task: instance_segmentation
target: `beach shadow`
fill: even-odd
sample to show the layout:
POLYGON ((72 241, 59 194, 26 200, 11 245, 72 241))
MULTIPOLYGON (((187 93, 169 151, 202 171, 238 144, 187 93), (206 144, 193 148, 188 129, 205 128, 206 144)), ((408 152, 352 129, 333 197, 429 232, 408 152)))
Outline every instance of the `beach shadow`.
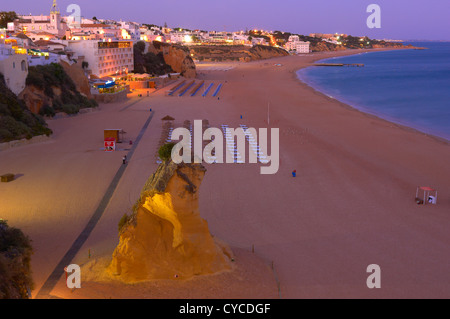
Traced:
POLYGON ((14 179, 15 180, 19 179, 21 177, 25 175, 23 174, 19 173, 21 174, 15 174, 14 179))

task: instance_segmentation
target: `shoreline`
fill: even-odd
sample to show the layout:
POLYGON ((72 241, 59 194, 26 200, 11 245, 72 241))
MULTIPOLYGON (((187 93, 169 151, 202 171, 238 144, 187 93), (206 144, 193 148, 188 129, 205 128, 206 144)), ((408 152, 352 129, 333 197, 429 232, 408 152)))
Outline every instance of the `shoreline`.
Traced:
MULTIPOLYGON (((302 85, 304 85, 312 90, 313 92, 333 101, 337 101, 342 107, 356 111, 369 117, 384 121, 404 130, 409 131, 415 132, 429 137, 437 141, 445 144, 450 146, 450 138, 446 138, 432 133, 426 132, 418 128, 401 123, 395 121, 395 120, 385 117, 381 114, 376 114, 376 112, 371 113, 370 111, 366 111, 360 107, 352 105, 341 100, 337 98, 331 97, 326 94, 319 89, 301 80, 298 75, 298 71, 314 66, 312 65, 309 66, 304 66, 300 68, 295 71, 295 79, 302 85)), ((344 55, 337 55, 332 57, 324 58, 319 58, 313 61, 313 63, 317 63, 319 61, 332 59, 339 58, 351 55, 355 55, 367 53, 373 53, 389 51, 404 50, 411 49, 409 50, 414 50, 414 48, 401 48, 389 49, 367 49, 362 52, 355 52, 354 54, 344 55)))

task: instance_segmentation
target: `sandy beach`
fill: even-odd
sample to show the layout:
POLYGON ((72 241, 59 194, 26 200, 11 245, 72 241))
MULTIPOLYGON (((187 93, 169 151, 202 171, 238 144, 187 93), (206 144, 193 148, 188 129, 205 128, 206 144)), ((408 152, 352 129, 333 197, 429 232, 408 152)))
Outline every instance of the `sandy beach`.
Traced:
POLYGON ((128 143, 118 144, 118 152, 103 152, 103 129, 120 128, 126 131, 125 140, 135 140, 153 110, 153 117, 142 137, 102 216, 72 262, 84 266, 86 285, 74 292, 65 287, 62 275, 50 296, 62 298, 400 298, 450 298, 450 231, 450 148, 448 142, 358 111, 307 86, 297 79, 296 71, 320 59, 356 53, 351 50, 280 58, 253 62, 198 66, 198 79, 223 84, 219 98, 196 96, 168 97, 164 88, 140 99, 135 92, 126 102, 102 105, 95 112, 48 121, 54 135, 49 141, 0 152, 0 174, 15 173, 19 177, 13 183, 0 183, 0 216, 12 226, 19 228, 32 239, 34 250, 32 267, 35 284, 32 296, 36 296, 58 263, 87 224, 131 147, 128 143), (176 286, 176 281, 139 284, 139 289, 95 281, 102 266, 111 255, 118 242, 117 224, 124 213, 129 213, 147 179, 157 168, 155 157, 162 127, 161 118, 167 115, 175 117, 175 127, 181 127, 185 120, 207 119, 213 128, 225 124, 235 129, 241 124, 256 128, 280 128, 280 168, 276 175, 260 175, 259 164, 205 164, 207 171, 200 189, 200 214, 207 220, 211 234, 227 243, 236 254, 236 268, 230 273, 194 279, 176 286), (417 186, 430 186, 439 190, 438 205, 417 205, 414 200, 417 186), (366 267, 377 263, 381 268, 381 289, 368 289, 366 267), (268 104, 270 108, 270 120, 268 124, 268 104), (295 179, 290 173, 297 170, 295 179))

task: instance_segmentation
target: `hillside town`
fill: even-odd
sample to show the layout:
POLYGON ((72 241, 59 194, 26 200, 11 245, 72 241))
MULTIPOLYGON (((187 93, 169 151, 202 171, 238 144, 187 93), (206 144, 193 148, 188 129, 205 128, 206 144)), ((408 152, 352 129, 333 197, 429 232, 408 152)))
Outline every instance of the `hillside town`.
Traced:
MULTIPOLYGON (((259 30, 221 31, 190 30, 176 27, 160 26, 134 22, 81 17, 77 19, 70 15, 62 15, 56 0, 54 0, 47 14, 35 15, 21 15, 14 12, 4 12, 12 21, 6 22, 6 27, 0 30, 0 71, 4 74, 6 83, 11 90, 17 94, 24 89, 28 67, 56 63, 63 61, 70 64, 79 63, 92 84, 96 81, 103 84, 134 72, 134 45, 141 40, 147 44, 157 42, 193 48, 190 55, 195 62, 201 61, 203 57, 196 57, 198 47, 211 46, 238 46, 251 47, 259 45, 280 48, 292 54, 307 54, 314 51, 333 50, 344 48, 347 44, 344 40, 350 36, 343 34, 311 34, 307 36, 292 34, 288 32, 259 30)), ((365 49, 371 45, 370 40, 360 36, 358 46, 365 49)))

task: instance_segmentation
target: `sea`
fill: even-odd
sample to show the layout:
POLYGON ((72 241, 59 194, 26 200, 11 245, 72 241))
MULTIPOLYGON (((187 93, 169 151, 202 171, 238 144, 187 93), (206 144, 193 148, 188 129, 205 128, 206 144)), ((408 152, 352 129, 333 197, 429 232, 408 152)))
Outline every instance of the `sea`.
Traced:
POLYGON ((412 49, 362 53, 344 57, 331 58, 319 61, 316 63, 362 63, 365 67, 337 67, 313 66, 297 71, 298 78, 316 90, 347 104, 361 111, 366 112, 396 123, 413 128, 425 133, 434 135, 450 141, 450 42, 404 42, 419 47, 425 47, 425 51, 412 49))

